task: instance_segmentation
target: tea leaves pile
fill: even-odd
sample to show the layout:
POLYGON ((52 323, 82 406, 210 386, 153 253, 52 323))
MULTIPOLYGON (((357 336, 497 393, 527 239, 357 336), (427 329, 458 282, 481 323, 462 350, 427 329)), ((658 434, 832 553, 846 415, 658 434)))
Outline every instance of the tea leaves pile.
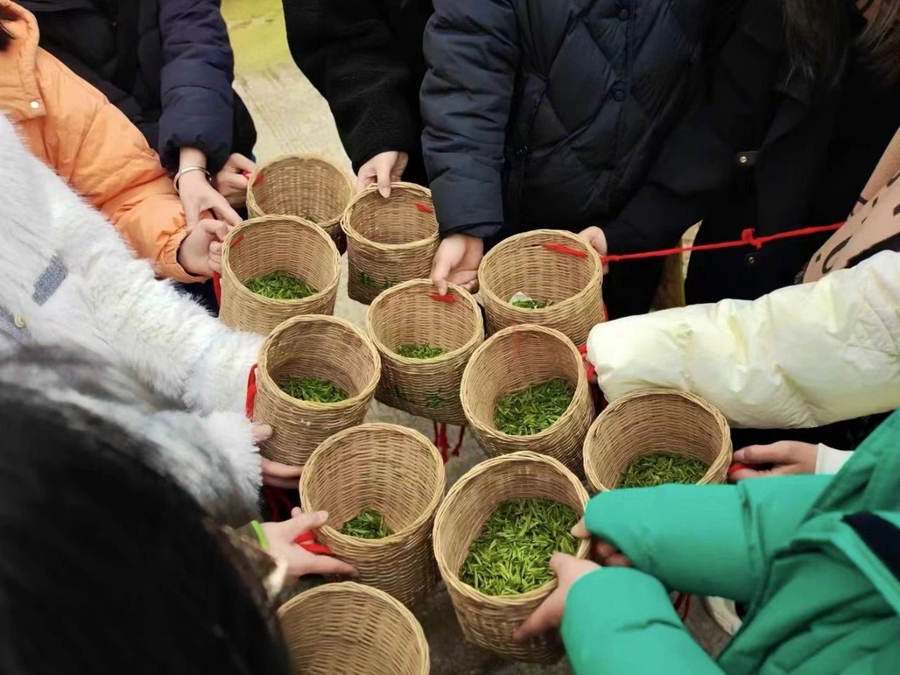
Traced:
POLYGON ((331 381, 308 377, 306 378, 293 378, 282 381, 278 385, 280 389, 293 398, 304 401, 323 403, 337 403, 345 400, 349 397, 346 392, 331 381))
POLYGON ((567 410, 574 395, 574 388, 565 380, 560 379, 537 384, 509 395, 500 400, 495 408, 494 421, 498 430, 509 435, 522 436, 537 434, 553 425, 567 410))
POLYGON ((620 480, 618 487, 622 488, 641 487, 650 487, 670 483, 693 484, 699 482, 708 471, 708 466, 701 461, 693 458, 662 453, 654 453, 641 456, 630 464, 620 480))
POLYGON ((396 352, 400 356, 407 358, 426 360, 436 358, 446 353, 445 348, 423 344, 404 344, 397 347, 396 352))
POLYGON ((286 272, 274 272, 269 274, 252 278, 245 282, 245 286, 252 292, 267 298, 277 300, 296 300, 305 298, 316 294, 317 290, 298 277, 286 272))
POLYGON ((390 536, 392 533, 386 523, 383 515, 379 512, 373 509, 364 509, 354 518, 344 523, 339 531, 343 534, 359 538, 370 539, 378 539, 390 536))

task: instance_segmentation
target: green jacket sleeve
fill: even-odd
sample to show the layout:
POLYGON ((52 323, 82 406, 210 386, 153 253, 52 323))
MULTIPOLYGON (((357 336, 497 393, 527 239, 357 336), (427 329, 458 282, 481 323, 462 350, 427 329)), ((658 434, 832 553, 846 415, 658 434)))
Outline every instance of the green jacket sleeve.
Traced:
POLYGON ((586 526, 593 536, 612 542, 628 557, 636 568, 660 580, 666 587, 685 592, 724 597, 743 602, 750 602, 759 586, 767 560, 775 550, 786 544, 815 501, 832 479, 827 475, 805 475, 743 481, 737 486, 666 485, 654 488, 614 490, 597 495, 589 503, 585 515, 586 526))
POLYGON ((561 630, 569 660, 575 675, 617 675, 621 673, 665 673, 669 675, 721 675, 722 671, 686 631, 673 608, 667 592, 659 581, 639 571, 625 568, 604 568, 583 576, 573 585, 568 594, 561 630))

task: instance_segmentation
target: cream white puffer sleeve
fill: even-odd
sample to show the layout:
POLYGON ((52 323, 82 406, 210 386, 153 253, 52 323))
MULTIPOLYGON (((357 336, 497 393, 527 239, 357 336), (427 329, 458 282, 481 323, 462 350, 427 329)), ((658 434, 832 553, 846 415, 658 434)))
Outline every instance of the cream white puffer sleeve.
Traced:
POLYGON ((655 386, 671 387, 694 392, 719 408, 734 427, 785 428, 813 427, 900 408, 900 253, 883 252, 853 268, 833 272, 816 283, 786 287, 752 302, 728 300, 712 305, 699 305, 619 320, 595 326, 588 339, 588 358, 597 369, 598 383, 610 402, 637 389, 655 386))

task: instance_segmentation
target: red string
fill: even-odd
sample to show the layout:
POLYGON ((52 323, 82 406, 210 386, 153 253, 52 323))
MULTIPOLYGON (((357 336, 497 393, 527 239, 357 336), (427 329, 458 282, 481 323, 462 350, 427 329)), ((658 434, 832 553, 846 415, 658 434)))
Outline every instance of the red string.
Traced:
POLYGON ((458 437, 457 442, 452 451, 452 455, 457 457, 460 455, 460 451, 463 444, 465 433, 466 426, 461 426, 458 437))
POLYGON ((249 373, 245 406, 245 413, 248 418, 252 420, 255 406, 255 397, 257 392, 256 377, 257 364, 254 364, 251 368, 249 373))
POLYGON ((436 301, 448 303, 454 303, 458 301, 455 296, 448 294, 443 295, 435 294, 430 294, 430 298, 436 301))
POLYGON ((421 203, 416 203, 416 209, 424 213, 428 213, 430 214, 434 212, 433 208, 421 203))
POLYGON ((548 250, 566 254, 582 258, 588 257, 588 253, 584 251, 573 248, 562 244, 546 243, 542 246, 548 250))
POLYGON ((446 424, 433 421, 435 436, 434 444, 438 449, 440 451, 443 462, 446 464, 449 460, 448 452, 449 446, 446 435, 446 424))
POLYGON ((751 228, 743 230, 739 241, 730 241, 706 244, 629 254, 602 256, 602 262, 604 263, 628 260, 664 257, 690 251, 698 251, 715 250, 747 246, 751 246, 759 250, 763 245, 772 241, 794 238, 838 230, 845 223, 841 222, 825 226, 808 227, 760 237, 755 237, 755 230, 751 228))
POLYGON ((213 280, 213 287, 216 300, 218 305, 221 306, 222 295, 221 282, 221 277, 218 272, 214 272, 212 280, 213 280))

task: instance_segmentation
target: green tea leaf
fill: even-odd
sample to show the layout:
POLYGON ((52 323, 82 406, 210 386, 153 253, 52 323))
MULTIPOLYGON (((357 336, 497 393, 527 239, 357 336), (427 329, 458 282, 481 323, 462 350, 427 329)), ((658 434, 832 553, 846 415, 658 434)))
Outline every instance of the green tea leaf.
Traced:
POLYGON ((245 286, 254 293, 270 299, 283 300, 296 300, 305 298, 317 294, 317 290, 295 275, 285 272, 274 272, 269 274, 252 278, 245 282, 245 286))
POLYGON ((518 308, 528 309, 531 310, 542 309, 553 305, 553 302, 548 300, 524 299, 517 299, 519 300, 514 300, 509 303, 518 308))
POLYGON ((445 348, 424 344, 405 344, 397 347, 395 351, 399 355, 406 358, 423 359, 423 360, 436 358, 446 353, 445 348))
POLYGON ((537 384, 504 397, 497 404, 494 415, 494 421, 499 431, 511 435, 519 436, 534 435, 550 427, 566 412, 574 396, 574 388, 565 380, 560 379, 537 384))
POLYGON ((631 463, 618 484, 619 488, 649 487, 670 483, 695 484, 700 481, 707 472, 709 467, 701 461, 693 458, 663 453, 652 453, 640 457, 631 463))
POLYGON ((349 397, 346 392, 331 381, 315 378, 291 378, 278 383, 280 389, 293 398, 305 401, 323 403, 337 403, 345 400, 349 397))
POLYGON ((383 515, 378 511, 371 509, 364 509, 354 518, 344 523, 339 531, 343 534, 350 536, 367 539, 378 539, 391 536, 392 532, 386 523, 383 515))

